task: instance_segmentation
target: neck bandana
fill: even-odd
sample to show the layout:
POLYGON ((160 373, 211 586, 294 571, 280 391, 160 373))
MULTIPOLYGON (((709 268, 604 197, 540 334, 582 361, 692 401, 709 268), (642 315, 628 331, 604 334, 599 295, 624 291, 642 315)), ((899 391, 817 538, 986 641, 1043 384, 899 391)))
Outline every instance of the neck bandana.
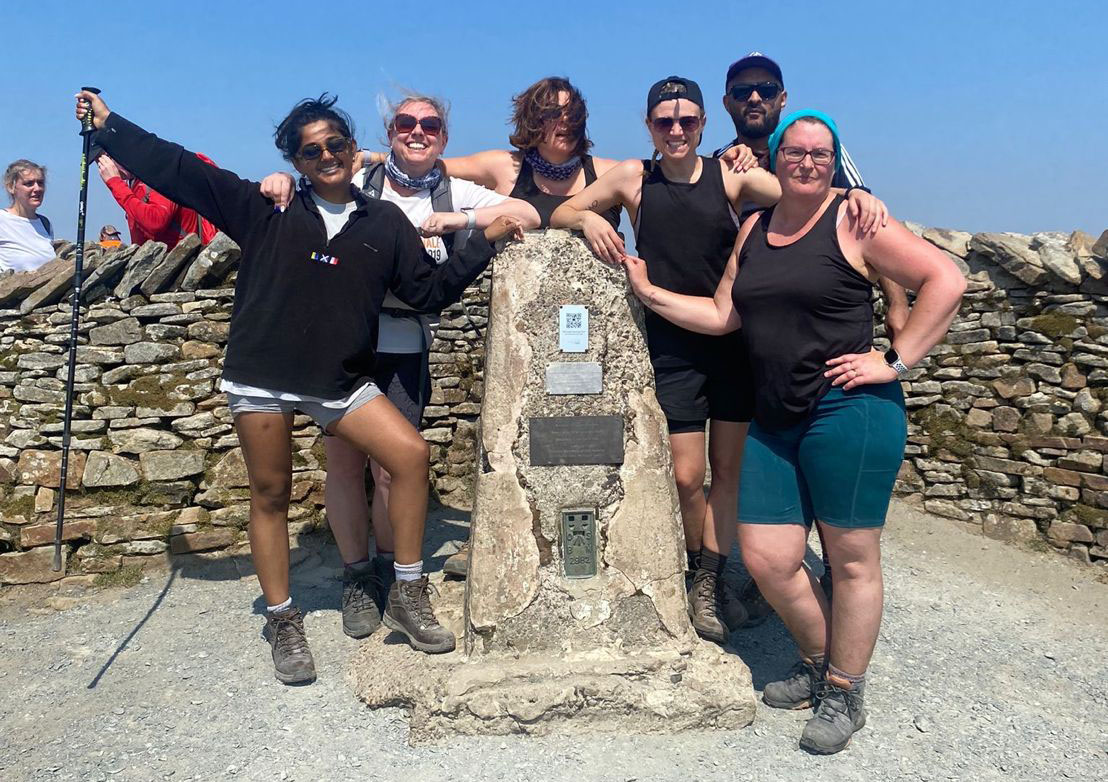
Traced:
POLYGON ((391 150, 385 162, 386 175, 395 183, 407 188, 416 190, 433 189, 438 185, 442 178, 442 172, 437 165, 421 177, 411 177, 400 170, 396 163, 394 154, 391 150))
POLYGON ((576 156, 560 164, 551 163, 543 158, 536 149, 529 149, 525 155, 525 159, 537 173, 549 179, 557 181, 563 181, 575 174, 577 169, 581 164, 581 156, 576 156))

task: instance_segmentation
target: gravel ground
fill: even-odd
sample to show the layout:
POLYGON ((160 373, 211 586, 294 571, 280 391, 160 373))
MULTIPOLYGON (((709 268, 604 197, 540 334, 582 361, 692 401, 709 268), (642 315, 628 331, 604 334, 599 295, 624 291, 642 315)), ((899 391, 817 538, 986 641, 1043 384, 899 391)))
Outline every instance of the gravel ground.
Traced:
MULTIPOLYGON (((780 712, 760 705, 755 725, 736 733, 701 732, 671 736, 600 735, 586 739, 497 737, 410 748, 403 711, 368 711, 351 695, 343 673, 355 643, 341 634, 338 610, 338 559, 320 536, 304 540, 294 572, 294 594, 304 610, 320 679, 309 687, 284 687, 273 678, 267 645, 258 636, 262 623, 256 580, 241 561, 194 562, 126 589, 76 591, 53 587, 9 588, 0 597, 0 780, 21 780, 453 780, 779 780, 838 779, 1108 780, 1108 586, 1094 580, 1097 570, 1071 564, 1055 554, 1025 551, 969 533, 958 525, 895 505, 886 535, 886 619, 870 672, 867 700, 869 723, 846 751, 828 759, 809 756, 796 746, 807 712, 780 712)), ((734 650, 751 666, 756 689, 787 670, 795 655, 781 624, 774 618, 757 629, 733 635, 734 650)), ((462 535, 461 513, 437 511, 434 526, 437 565, 462 535)))

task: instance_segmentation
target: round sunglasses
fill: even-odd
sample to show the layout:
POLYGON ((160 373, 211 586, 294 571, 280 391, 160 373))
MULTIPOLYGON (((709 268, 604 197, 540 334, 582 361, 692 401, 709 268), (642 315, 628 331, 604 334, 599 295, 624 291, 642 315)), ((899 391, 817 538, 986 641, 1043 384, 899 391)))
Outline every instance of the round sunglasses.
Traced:
POLYGON ((351 140, 341 136, 333 136, 326 139, 323 145, 316 143, 308 143, 297 152, 297 156, 303 160, 314 160, 321 157, 324 147, 332 155, 338 155, 349 150, 351 140))

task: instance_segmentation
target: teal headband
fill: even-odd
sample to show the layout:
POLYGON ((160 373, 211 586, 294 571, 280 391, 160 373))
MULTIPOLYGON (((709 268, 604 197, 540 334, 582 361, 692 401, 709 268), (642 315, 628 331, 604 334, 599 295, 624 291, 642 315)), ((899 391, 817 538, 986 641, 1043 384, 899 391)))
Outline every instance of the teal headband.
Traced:
POLYGON ((805 109, 791 113, 780 122, 768 141, 769 153, 769 170, 775 173, 777 152, 784 134, 788 127, 800 119, 809 118, 815 119, 826 125, 832 134, 835 159, 835 172, 837 173, 841 167, 842 163, 841 144, 836 123, 830 116, 823 112, 812 109, 805 109))

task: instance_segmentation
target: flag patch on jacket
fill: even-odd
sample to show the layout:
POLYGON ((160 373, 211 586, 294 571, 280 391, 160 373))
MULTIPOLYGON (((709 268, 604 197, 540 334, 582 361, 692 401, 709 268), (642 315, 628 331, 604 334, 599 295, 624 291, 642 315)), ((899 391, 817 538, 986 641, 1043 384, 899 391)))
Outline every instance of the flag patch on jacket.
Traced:
POLYGON ((335 256, 329 255, 316 251, 311 253, 310 260, 330 265, 339 265, 339 259, 335 256))

